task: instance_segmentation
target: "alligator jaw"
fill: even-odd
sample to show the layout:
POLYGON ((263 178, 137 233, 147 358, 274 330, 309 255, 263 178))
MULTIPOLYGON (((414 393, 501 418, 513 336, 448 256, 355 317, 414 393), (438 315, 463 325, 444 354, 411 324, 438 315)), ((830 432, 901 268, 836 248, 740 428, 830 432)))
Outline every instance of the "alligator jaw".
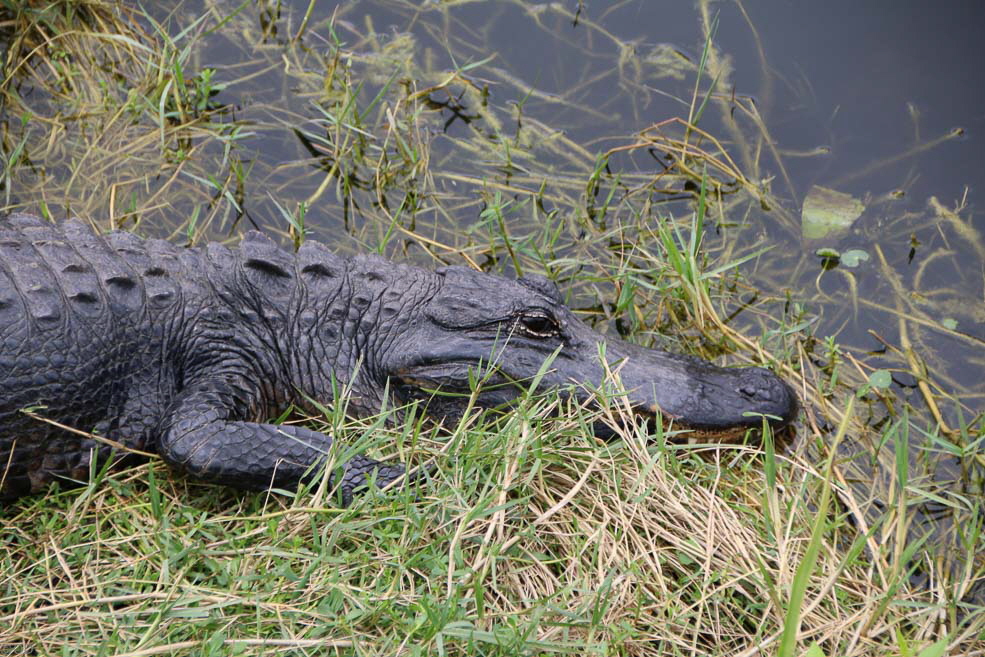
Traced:
MULTIPOLYGON (((762 428, 764 419, 774 431, 787 425, 795 418, 798 408, 796 398, 789 386, 773 373, 761 368, 722 368, 701 360, 644 348, 624 342, 609 342, 606 361, 616 354, 613 366, 602 368, 597 354, 593 363, 556 359, 544 373, 540 390, 557 388, 585 403, 597 395, 590 390, 608 390, 639 418, 648 421, 654 430, 658 417, 665 429, 682 432, 685 439, 727 441, 739 438, 747 431, 762 428)), ((392 374, 393 388, 402 402, 414 400, 427 401, 430 415, 446 418, 459 417, 472 403, 483 408, 502 408, 516 402, 533 375, 522 378, 482 362, 471 362, 460 356, 451 361, 407 366, 392 374)), ((597 422, 594 431, 601 437, 611 436, 612 430, 597 422)))

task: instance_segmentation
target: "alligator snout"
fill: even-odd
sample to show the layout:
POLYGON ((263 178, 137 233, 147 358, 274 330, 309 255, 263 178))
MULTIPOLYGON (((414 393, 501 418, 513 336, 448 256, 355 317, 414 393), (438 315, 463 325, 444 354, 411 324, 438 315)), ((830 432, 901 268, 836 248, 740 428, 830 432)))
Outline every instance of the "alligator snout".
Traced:
POLYGON ((747 400, 762 415, 770 416, 776 422, 787 424, 792 421, 795 416, 799 406, 797 399, 789 385, 767 369, 756 367, 739 370, 741 374, 739 385, 736 392, 747 400))
POLYGON ((623 360, 619 370, 621 380, 633 407, 646 414, 660 416, 676 428, 702 431, 735 433, 761 427, 764 416, 774 430, 787 425, 795 418, 799 405, 791 388, 779 376, 760 367, 726 368, 698 359, 645 348, 623 342, 609 344, 608 353, 623 360))

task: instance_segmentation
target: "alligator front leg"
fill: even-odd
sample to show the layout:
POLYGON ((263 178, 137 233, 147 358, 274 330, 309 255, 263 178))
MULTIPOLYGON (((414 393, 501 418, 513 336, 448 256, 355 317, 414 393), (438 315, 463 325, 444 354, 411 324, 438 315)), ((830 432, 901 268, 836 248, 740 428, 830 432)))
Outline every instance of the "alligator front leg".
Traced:
MULTIPOLYGON (((166 462, 198 478, 243 489, 261 490, 270 486, 293 486, 303 479, 320 476, 320 468, 327 460, 332 441, 330 436, 298 426, 283 426, 237 420, 246 406, 243 389, 221 380, 208 380, 188 388, 179 395, 168 410, 160 431, 159 453, 166 462)), ((380 488, 403 476, 405 468, 398 464, 386 464, 358 454, 342 465, 342 475, 340 479, 333 474, 331 484, 338 487, 344 505, 348 505, 356 494, 368 488, 371 481, 380 488)))

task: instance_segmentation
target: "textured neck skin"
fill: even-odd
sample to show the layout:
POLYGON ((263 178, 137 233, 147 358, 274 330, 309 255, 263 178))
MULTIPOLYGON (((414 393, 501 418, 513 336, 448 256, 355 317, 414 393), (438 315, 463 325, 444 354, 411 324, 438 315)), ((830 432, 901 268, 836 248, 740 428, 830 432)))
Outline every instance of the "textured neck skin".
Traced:
MULTIPOLYGON (((368 415, 380 411, 387 382, 386 360, 404 344, 407 333, 421 317, 420 308, 428 303, 439 287, 441 279, 432 272, 394 263, 377 256, 340 257, 316 241, 305 244, 295 256, 285 252, 266 239, 256 236, 245 239, 236 252, 213 244, 207 248, 208 278, 228 317, 219 318, 223 328, 203 331, 201 324, 185 332, 208 338, 207 352, 228 351, 228 368, 250 368, 243 374, 260 385, 263 405, 274 411, 288 402, 313 411, 313 400, 325 404, 344 388, 351 391, 348 410, 353 415, 368 415), (217 344, 229 345, 218 350, 217 344)), ((202 368, 214 373, 222 364, 213 362, 202 368)))
POLYGON ((335 392, 348 387, 352 393, 348 402, 350 414, 365 416, 379 411, 387 381, 386 361, 394 351, 400 349, 408 332, 420 316, 419 308, 428 302, 439 285, 439 279, 433 273, 404 265, 395 264, 377 256, 359 256, 349 259, 334 255, 319 243, 307 243, 297 254, 298 284, 287 315, 292 318, 286 335, 290 343, 281 350, 288 354, 287 367, 293 387, 302 397, 293 401, 304 407, 311 407, 306 397, 321 401, 333 399, 335 392))

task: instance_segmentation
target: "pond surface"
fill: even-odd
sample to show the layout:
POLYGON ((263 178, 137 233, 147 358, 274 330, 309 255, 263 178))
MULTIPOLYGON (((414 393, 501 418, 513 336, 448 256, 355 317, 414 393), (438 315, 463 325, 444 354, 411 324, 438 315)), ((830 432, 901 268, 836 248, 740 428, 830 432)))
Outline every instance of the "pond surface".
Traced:
POLYGON ((955 457, 929 467, 931 478, 957 495, 979 489, 985 391, 985 223, 980 197, 985 187, 985 82, 981 2, 930 3, 781 1, 749 3, 412 2, 395 0, 343 3, 293 2, 184 2, 172 11, 132 12, 140 31, 112 44, 121 49, 144 38, 169 44, 123 70, 110 53, 93 57, 88 75, 101 76, 97 94, 19 86, 22 106, 3 108, 5 207, 37 210, 42 203, 54 217, 75 213, 189 241, 226 239, 253 224, 295 239, 301 232, 349 251, 372 249, 426 263, 464 260, 494 271, 544 269, 571 288, 572 302, 623 331, 666 324, 622 317, 598 297, 619 286, 595 276, 656 247, 656 230, 671 221, 689 227, 702 175, 713 198, 703 226, 707 271, 729 264, 721 306, 728 323, 811 376, 805 428, 829 436, 840 385, 863 390, 859 421, 878 433, 913 414, 915 431, 955 457), (816 185, 848 195, 865 210, 848 228, 813 241, 802 238, 801 207, 816 185), (96 124, 90 120, 112 95, 130 104, 96 124), (797 363, 790 344, 800 340, 805 360, 797 363), (135 80, 157 78, 148 91, 135 80))

